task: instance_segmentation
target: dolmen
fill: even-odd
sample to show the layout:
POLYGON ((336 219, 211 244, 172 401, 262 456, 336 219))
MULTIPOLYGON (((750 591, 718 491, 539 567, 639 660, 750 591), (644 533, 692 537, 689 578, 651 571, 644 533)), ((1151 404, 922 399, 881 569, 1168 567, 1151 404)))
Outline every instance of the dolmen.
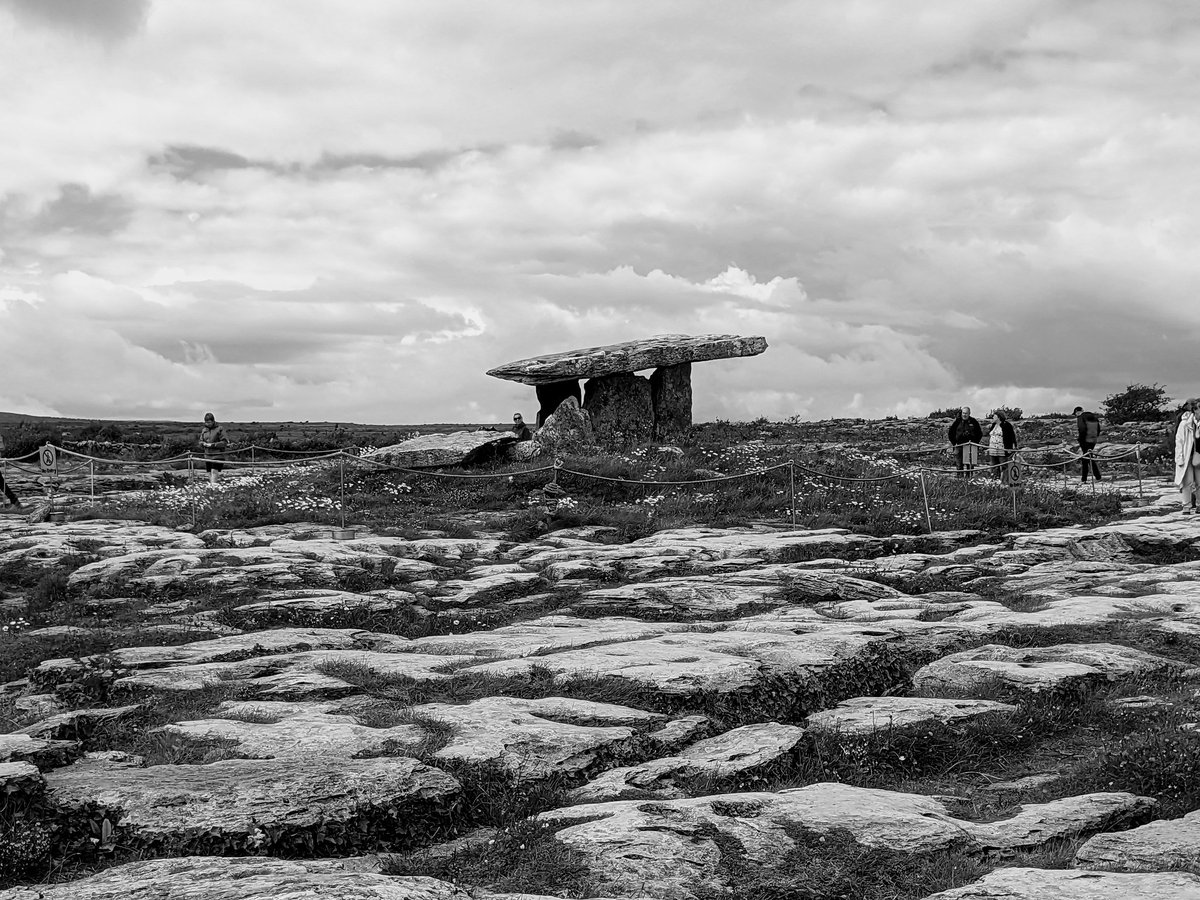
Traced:
POLYGON ((570 397, 589 413, 597 439, 607 445, 634 443, 651 439, 672 439, 684 433, 692 424, 691 363, 749 356, 762 354, 768 346, 763 336, 670 334, 638 340, 523 359, 488 370, 487 375, 534 386, 539 404, 537 423, 539 427, 570 397), (635 373, 653 369, 648 379, 635 373))

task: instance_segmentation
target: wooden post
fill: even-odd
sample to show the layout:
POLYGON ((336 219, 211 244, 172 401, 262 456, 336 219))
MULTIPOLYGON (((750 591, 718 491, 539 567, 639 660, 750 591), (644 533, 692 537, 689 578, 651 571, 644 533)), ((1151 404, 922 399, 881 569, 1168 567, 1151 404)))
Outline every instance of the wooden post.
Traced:
POLYGON ((1139 499, 1144 499, 1143 494, 1143 486, 1142 463, 1140 455, 1140 441, 1135 444, 1135 456, 1137 467, 1137 474, 1139 486, 1139 499))
POLYGON ((344 467, 344 457, 339 454, 340 495, 340 504, 341 526, 344 530, 346 526, 345 511, 345 490, 344 467))
POLYGON ((796 506, 795 483, 795 459, 789 461, 790 498, 791 518, 791 523, 794 529, 796 526, 796 506))
POLYGON ((927 525, 930 533, 933 533, 932 521, 926 485, 925 473, 922 471, 920 474, 920 479, 923 499, 927 520, 927 525))

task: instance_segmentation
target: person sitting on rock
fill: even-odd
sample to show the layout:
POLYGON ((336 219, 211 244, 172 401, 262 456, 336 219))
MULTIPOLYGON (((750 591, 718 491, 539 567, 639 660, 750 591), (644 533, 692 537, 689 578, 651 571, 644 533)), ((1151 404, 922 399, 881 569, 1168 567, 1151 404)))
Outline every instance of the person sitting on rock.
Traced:
POLYGON ((518 412, 513 414, 513 426, 511 430, 517 442, 527 441, 531 440, 533 436, 532 432, 528 425, 524 422, 522 414, 518 412))

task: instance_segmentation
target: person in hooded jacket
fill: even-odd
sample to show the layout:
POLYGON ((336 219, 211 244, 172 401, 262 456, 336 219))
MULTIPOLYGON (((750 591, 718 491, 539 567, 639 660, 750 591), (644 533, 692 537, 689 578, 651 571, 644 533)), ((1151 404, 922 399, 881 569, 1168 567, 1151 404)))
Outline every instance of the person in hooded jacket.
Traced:
POLYGON ((1099 417, 1094 413, 1077 406, 1072 412, 1077 417, 1078 433, 1078 440, 1081 456, 1081 468, 1082 482, 1088 482, 1089 466, 1096 481, 1102 480, 1098 464, 1092 455, 1102 430, 1099 417))
POLYGON ((1015 428, 1002 411, 997 410, 992 413, 992 424, 988 437, 987 446, 990 463, 998 479, 1005 484, 1010 483, 1011 460, 1017 448, 1015 428))
POLYGON ((1197 510, 1197 492, 1200 488, 1200 447, 1197 442, 1200 438, 1200 418, 1196 415, 1200 409, 1200 400, 1190 399, 1185 402, 1175 434, 1175 483, 1179 488, 1182 495, 1183 513, 1188 514, 1195 514, 1197 510))
POLYGON ((948 428, 948 440, 955 449, 958 477, 970 476, 978 462, 978 446, 982 438, 982 430, 977 420, 970 415, 970 408, 964 405, 948 428))

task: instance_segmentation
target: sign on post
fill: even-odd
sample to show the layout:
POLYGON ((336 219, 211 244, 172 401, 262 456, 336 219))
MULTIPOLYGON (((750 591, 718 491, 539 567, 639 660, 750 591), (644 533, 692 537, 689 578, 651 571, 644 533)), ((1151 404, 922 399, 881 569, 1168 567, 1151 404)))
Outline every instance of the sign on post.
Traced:
POLYGON ((44 444, 39 451, 39 466, 42 472, 58 475, 58 463, 57 448, 51 444, 44 444))

